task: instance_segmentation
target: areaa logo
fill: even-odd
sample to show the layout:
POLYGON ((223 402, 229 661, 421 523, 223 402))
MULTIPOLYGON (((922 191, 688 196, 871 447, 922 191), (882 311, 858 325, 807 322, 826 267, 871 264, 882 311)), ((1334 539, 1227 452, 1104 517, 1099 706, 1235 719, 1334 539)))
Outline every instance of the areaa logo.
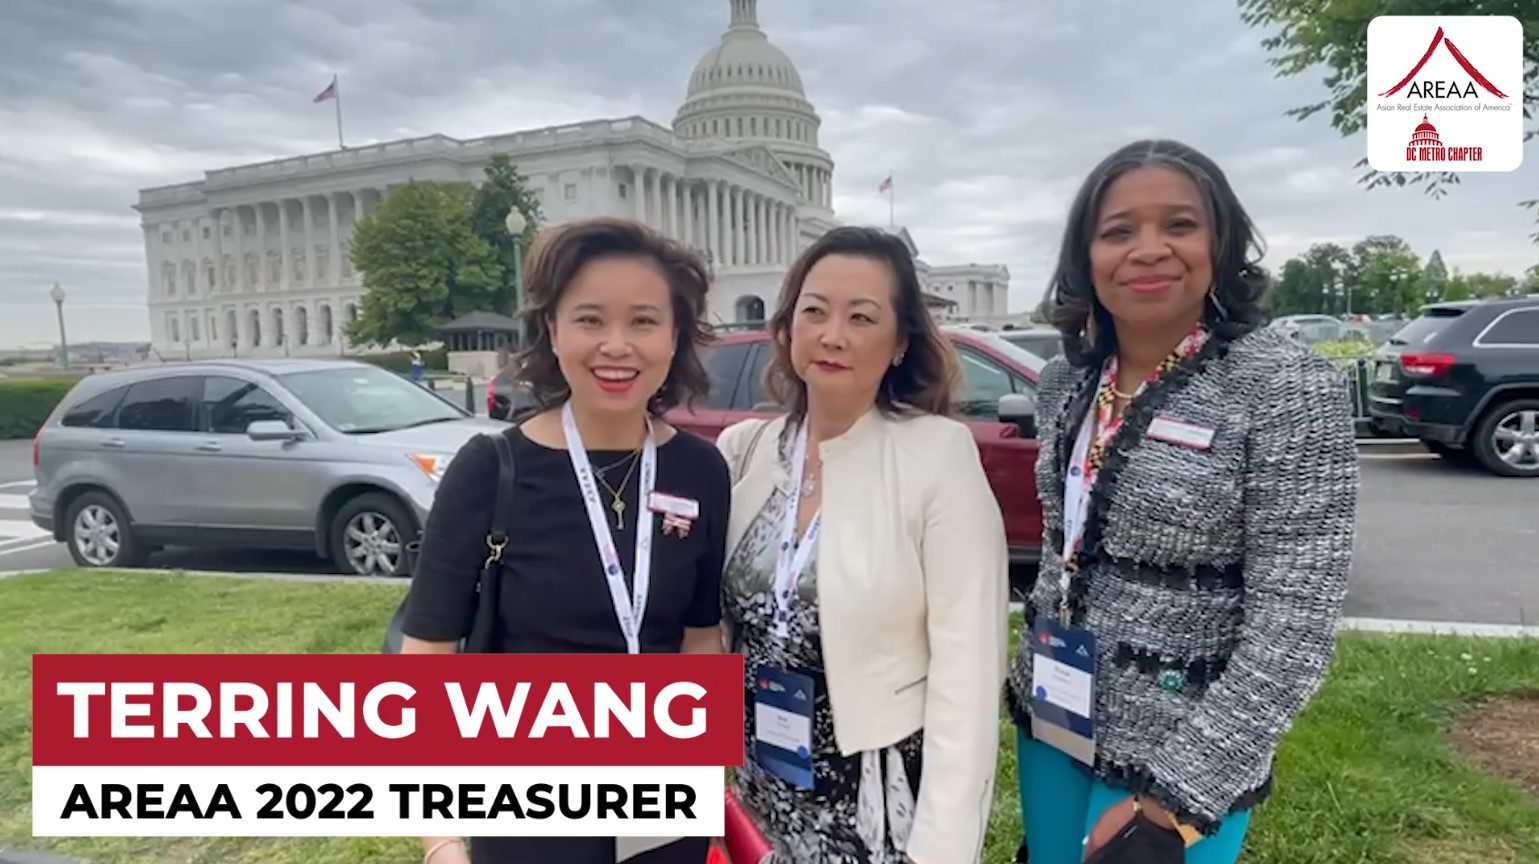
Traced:
POLYGON ((1380 16, 1368 27, 1368 155, 1370 164, 1379 171, 1511 171, 1522 162, 1522 26, 1515 18, 1492 16, 1435 17, 1423 16, 1380 16))

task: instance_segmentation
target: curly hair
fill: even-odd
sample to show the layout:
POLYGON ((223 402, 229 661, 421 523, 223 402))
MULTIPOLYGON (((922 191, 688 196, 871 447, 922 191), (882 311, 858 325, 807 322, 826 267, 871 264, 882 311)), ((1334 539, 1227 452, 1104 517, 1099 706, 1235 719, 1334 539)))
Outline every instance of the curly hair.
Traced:
POLYGON ((571 392, 553 348, 552 329, 556 308, 569 285, 585 265, 596 260, 615 257, 637 258, 655 263, 669 284, 676 338, 676 350, 663 385, 649 402, 648 409, 658 415, 680 404, 687 404, 709 392, 710 380, 701 358, 701 351, 715 338, 704 316, 709 277, 705 265, 692 251, 635 221, 616 218, 594 218, 562 224, 542 232, 531 247, 525 285, 523 324, 529 340, 517 359, 519 380, 526 382, 540 411, 565 403, 571 392))
POLYGON ((1215 284, 1203 312, 1208 325, 1219 338, 1233 339, 1258 327, 1266 317, 1261 301, 1270 280, 1259 262, 1265 251, 1261 237, 1220 168, 1211 159, 1187 145, 1172 140, 1143 140, 1124 146, 1098 164, 1082 184, 1071 206, 1057 264, 1040 307, 1040 314, 1063 334, 1064 352, 1072 364, 1083 365, 1099 363, 1116 350, 1116 334, 1111 315, 1096 297, 1090 265, 1090 247, 1106 193, 1115 180, 1140 167, 1157 166, 1175 171, 1193 180, 1205 205, 1213 228, 1213 267, 1215 284))
POLYGON ((953 395, 960 377, 958 362, 948 340, 943 336, 926 308, 911 252, 900 237, 877 228, 843 226, 827 232, 800 254, 786 275, 769 329, 775 354, 763 373, 765 390, 789 411, 788 429, 805 418, 807 407, 806 385, 792 366, 790 335, 796 304, 809 271, 827 255, 862 257, 887 264, 894 276, 893 302, 896 311, 898 340, 908 342, 900 363, 888 369, 877 391, 877 406, 888 415, 917 411, 949 416, 953 409, 953 395))

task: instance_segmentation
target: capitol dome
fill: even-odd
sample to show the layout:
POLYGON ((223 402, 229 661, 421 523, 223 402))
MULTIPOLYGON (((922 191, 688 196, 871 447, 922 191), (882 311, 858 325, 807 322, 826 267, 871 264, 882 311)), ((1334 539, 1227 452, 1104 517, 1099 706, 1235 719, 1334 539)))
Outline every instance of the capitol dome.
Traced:
POLYGON ((1414 147, 1421 146, 1441 146, 1440 135, 1424 113, 1423 121, 1415 129, 1411 140, 1408 146, 1414 147))
POLYGON ((821 120, 806 97, 801 76, 789 57, 770 41, 757 22, 757 0, 729 0, 730 24, 719 44, 705 53, 690 76, 685 100, 672 123, 675 133, 686 139, 762 143, 770 148, 798 178, 809 205, 826 208, 831 206, 832 160, 817 142, 821 120))

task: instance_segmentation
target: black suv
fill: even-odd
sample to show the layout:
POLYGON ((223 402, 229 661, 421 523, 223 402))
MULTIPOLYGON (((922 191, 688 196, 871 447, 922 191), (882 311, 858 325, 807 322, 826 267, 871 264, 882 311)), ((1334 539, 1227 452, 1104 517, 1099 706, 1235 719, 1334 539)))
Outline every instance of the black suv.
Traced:
POLYGON ((1539 294, 1523 298, 1434 304, 1423 308, 1421 315, 1396 333, 1375 355, 1369 407, 1375 426, 1383 432, 1419 438, 1430 451, 1454 460, 1472 457, 1491 471, 1506 476, 1539 478, 1539 294))

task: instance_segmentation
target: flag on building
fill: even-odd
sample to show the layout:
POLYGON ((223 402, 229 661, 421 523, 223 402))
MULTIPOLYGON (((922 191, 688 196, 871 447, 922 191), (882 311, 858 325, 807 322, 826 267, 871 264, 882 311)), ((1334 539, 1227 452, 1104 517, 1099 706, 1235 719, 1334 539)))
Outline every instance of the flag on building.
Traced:
POLYGON ((890 173, 882 182, 879 186, 878 193, 884 193, 890 190, 893 184, 893 178, 890 173))
POLYGON ((335 75, 333 80, 319 93, 314 97, 313 102, 317 103, 336 98, 337 94, 337 79, 335 75))

